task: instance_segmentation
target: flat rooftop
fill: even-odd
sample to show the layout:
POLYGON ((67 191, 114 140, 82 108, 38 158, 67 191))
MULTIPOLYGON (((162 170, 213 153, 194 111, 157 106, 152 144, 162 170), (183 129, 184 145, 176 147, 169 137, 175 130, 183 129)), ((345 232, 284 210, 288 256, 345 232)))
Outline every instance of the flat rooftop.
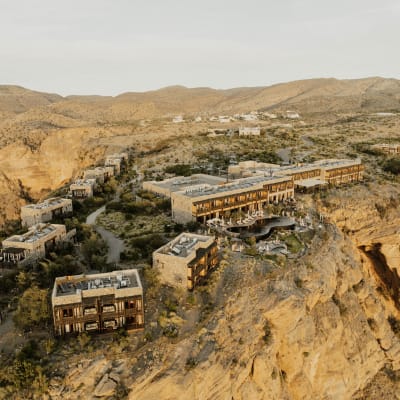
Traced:
POLYGON ((31 204, 23 206, 20 208, 36 209, 40 210, 59 205, 62 205, 66 203, 66 202, 70 203, 71 201, 72 200, 61 198, 52 198, 36 204, 31 204))
POLYGON ((171 178, 161 181, 151 181, 152 185, 170 190, 172 192, 180 191, 189 186, 196 185, 209 185, 209 186, 222 184, 226 182, 225 178, 204 174, 195 174, 188 177, 179 176, 171 178))
POLYGON ((130 270, 123 270, 91 275, 80 275, 60 277, 56 278, 53 293, 53 297, 59 297, 78 294, 88 290, 101 290, 107 288, 112 288, 116 290, 131 288, 142 288, 138 273, 136 269, 132 269, 130 270))
POLYGON ((63 225, 47 224, 39 224, 32 227, 25 233, 21 235, 15 235, 8 238, 4 241, 11 242, 16 242, 21 243, 23 242, 28 243, 32 243, 40 239, 49 235, 55 231, 63 225))
POLYGON ((396 148, 400 146, 400 144, 397 143, 393 144, 387 143, 384 143, 380 144, 376 144, 371 147, 377 147, 381 148, 379 147, 388 148, 396 148))
POLYGON ((258 175, 253 177, 238 179, 226 184, 217 186, 208 186, 202 187, 202 186, 190 188, 180 192, 184 195, 190 197, 198 197, 205 196, 238 190, 249 189, 255 186, 266 184, 276 181, 277 183, 286 181, 290 179, 289 177, 273 175, 271 176, 262 175, 258 175))
POLYGON ((87 169, 83 172, 88 173, 102 173, 107 169, 104 167, 96 167, 94 168, 87 169))
POLYGON ((94 179, 79 179, 75 181, 74 181, 71 186, 75 185, 76 186, 92 186, 97 181, 94 179))
POLYGON ((316 161, 311 165, 321 166, 319 167, 326 168, 330 168, 343 167, 356 165, 361 164, 361 160, 359 159, 353 159, 355 160, 349 159, 329 159, 325 160, 322 160, 316 161))
POLYGON ((196 251, 196 244, 203 242, 205 243, 214 237, 210 236, 201 235, 186 233, 182 233, 166 245, 157 250, 156 249, 156 253, 166 254, 168 255, 185 258, 196 251))

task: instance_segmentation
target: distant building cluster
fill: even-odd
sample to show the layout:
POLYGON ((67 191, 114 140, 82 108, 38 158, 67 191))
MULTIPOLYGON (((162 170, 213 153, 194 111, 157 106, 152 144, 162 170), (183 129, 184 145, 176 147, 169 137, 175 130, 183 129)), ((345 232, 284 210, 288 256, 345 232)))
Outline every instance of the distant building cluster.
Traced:
MULTIPOLYGON (((75 229, 67 233, 65 225, 50 223, 50 222, 72 216, 73 210, 72 200, 69 198, 62 198, 58 197, 48 199, 36 204, 29 204, 21 207, 21 223, 22 227, 29 228, 27 232, 21 235, 15 235, 3 240, 0 250, 0 264, 9 266, 18 265, 22 266, 35 262, 44 257, 52 250, 65 242, 70 242, 76 233, 75 229)), ((110 177, 119 174, 124 163, 128 161, 128 153, 124 152, 107 156, 104 167, 99 167, 85 170, 83 173, 83 178, 77 180, 70 185, 69 192, 71 197, 80 199, 92 197, 97 185, 102 183, 110 177)))
POLYGON ((52 221, 72 216, 73 209, 72 200, 64 198, 51 198, 39 203, 22 206, 20 211, 22 227, 28 228, 27 232, 9 237, 2 241, 0 251, 0 265, 5 266, 22 266, 32 264, 45 257, 58 246, 62 246, 65 243, 72 241, 76 233, 75 229, 67 232, 65 225, 61 224, 49 223, 52 221))
MULTIPOLYGON (((230 115, 216 115, 208 117, 208 121, 213 122, 217 122, 223 124, 230 123, 236 121, 243 121, 252 122, 257 121, 263 119, 276 119, 279 117, 285 119, 290 119, 295 120, 302 118, 298 112, 294 111, 287 110, 282 112, 273 113, 265 111, 251 111, 247 113, 238 114, 230 115)), ((181 123, 185 122, 185 118, 181 115, 177 115, 172 118, 172 123, 181 123)), ((203 121, 203 117, 197 116, 193 119, 189 119, 188 121, 201 122, 203 121)))
POLYGON ((104 166, 102 167, 91 168, 84 171, 81 178, 74 181, 70 186, 70 195, 74 198, 81 199, 93 197, 95 191, 97 187, 97 185, 102 184, 111 177, 120 175, 122 169, 124 165, 128 160, 128 153, 124 152, 122 153, 114 154, 107 156, 104 162, 104 166))
POLYGON ((260 136, 261 131, 260 127, 240 127, 239 130, 239 136, 260 136))
POLYGON ((400 144, 377 144, 372 146, 373 149, 380 151, 383 153, 390 155, 395 155, 400 154, 400 144))

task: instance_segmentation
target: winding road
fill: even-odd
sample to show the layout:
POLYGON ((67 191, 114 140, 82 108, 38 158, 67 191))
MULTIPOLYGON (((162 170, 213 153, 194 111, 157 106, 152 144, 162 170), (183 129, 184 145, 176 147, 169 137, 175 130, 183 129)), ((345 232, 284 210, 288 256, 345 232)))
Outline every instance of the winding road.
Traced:
POLYGON ((103 206, 98 209, 89 215, 86 219, 86 224, 93 226, 93 228, 102 238, 106 242, 108 246, 107 263, 118 263, 120 260, 120 255, 124 248, 124 241, 117 237, 111 232, 102 227, 95 224, 97 218, 101 213, 105 211, 106 207, 103 206))

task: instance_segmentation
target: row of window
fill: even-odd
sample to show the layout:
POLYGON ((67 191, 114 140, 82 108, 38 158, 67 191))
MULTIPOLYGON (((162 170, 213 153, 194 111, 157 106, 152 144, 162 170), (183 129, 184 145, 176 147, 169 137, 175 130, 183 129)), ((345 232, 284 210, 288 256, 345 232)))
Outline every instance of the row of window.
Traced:
MULTIPOLYGON (((140 300, 132 300, 128 301, 124 301, 124 309, 136 309, 137 311, 141 311, 142 309, 142 301, 140 300)), ((113 304, 107 304, 102 306, 101 307, 101 313, 115 312, 117 307, 113 304)), ((84 315, 89 315, 96 314, 99 312, 98 311, 96 306, 92 306, 90 307, 86 307, 82 310, 84 315)), ((62 316, 65 317, 73 317, 74 315, 73 308, 66 308, 62 310, 62 316)))

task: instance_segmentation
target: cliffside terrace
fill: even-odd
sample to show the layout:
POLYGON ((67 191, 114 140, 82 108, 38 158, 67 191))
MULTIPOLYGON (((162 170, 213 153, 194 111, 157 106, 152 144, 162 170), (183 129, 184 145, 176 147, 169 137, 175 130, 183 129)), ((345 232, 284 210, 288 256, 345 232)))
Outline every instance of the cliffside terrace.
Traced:
POLYGON ((217 265, 218 261, 218 248, 214 237, 188 233, 183 233, 170 242, 157 250, 153 254, 153 266, 159 270, 162 281, 173 286, 183 286, 190 290, 199 284, 200 280, 206 277, 209 271, 217 265))
POLYGON ((294 184, 291 177, 264 176, 256 176, 256 177, 240 179, 224 185, 205 187, 196 187, 172 194, 172 208, 173 218, 179 222, 187 222, 191 220, 198 220, 204 223, 208 219, 222 216, 225 217, 225 213, 235 211, 252 212, 258 210, 262 210, 267 204, 284 200, 294 196, 294 184))

